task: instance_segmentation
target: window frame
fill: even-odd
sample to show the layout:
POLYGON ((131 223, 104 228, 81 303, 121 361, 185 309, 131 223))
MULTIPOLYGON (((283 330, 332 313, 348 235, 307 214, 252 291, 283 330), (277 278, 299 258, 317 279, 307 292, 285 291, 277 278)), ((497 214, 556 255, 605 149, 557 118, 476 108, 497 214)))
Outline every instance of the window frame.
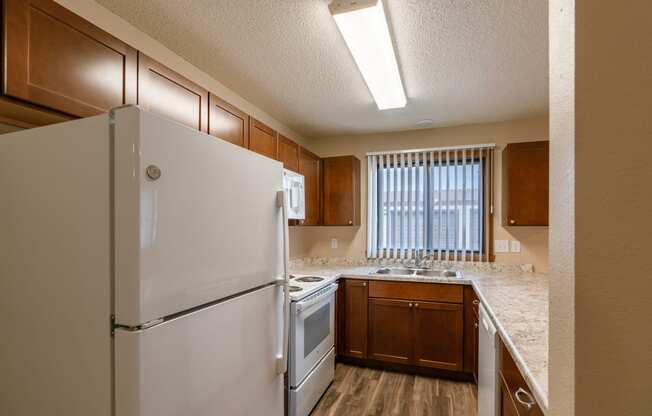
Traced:
MULTIPOLYGON (((466 250, 466 257, 463 250, 430 250, 431 257, 436 260, 447 261, 468 261, 479 262, 484 261, 495 262, 494 243, 494 203, 483 205, 483 223, 480 231, 482 244, 481 245, 483 256, 480 250, 466 250)), ((489 191, 488 200, 492 201, 494 196, 493 183, 495 179, 494 172, 488 171, 493 165, 487 162, 488 155, 477 149, 473 149, 470 155, 466 155, 467 162, 475 163, 481 160, 482 199, 489 191)), ((377 258, 392 258, 391 252, 401 250, 397 248, 378 248, 378 254, 377 258)), ((455 167, 463 161, 462 150, 456 150, 451 153, 455 157, 449 160, 455 163, 455 167)), ((423 255, 428 249, 414 249, 415 253, 423 255)), ((377 211, 381 212, 382 208, 379 201, 377 211)), ((395 163, 390 163, 388 167, 393 168, 395 163)), ((419 160, 419 166, 423 166, 423 161, 419 160)), ((368 259, 369 253, 365 249, 365 254, 368 259)), ((434 165, 437 166, 441 161, 437 160, 434 165)), ((367 174, 367 187, 369 184, 369 178, 367 174)), ((371 202, 367 199, 367 208, 371 202)), ((381 174, 379 168, 377 175, 381 174)), ((381 198, 375 198, 378 202, 381 198)), ((396 259, 402 256, 395 256, 396 259)))

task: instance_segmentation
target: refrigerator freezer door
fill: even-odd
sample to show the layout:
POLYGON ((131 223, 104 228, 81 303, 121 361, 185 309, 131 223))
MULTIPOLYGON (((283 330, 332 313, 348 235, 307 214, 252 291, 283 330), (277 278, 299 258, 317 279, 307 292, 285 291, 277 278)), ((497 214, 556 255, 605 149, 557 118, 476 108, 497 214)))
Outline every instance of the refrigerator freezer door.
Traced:
POLYGON ((174 416, 183 415, 206 416, 244 416, 257 415, 284 416, 284 390, 283 375, 277 373, 275 358, 281 351, 280 323, 283 299, 282 287, 270 286, 141 331, 130 332, 117 329, 115 335, 115 387, 117 416, 174 416))
POLYGON ((122 325, 135 326, 263 285, 283 276, 283 227, 282 210, 277 204, 277 191, 284 189, 281 163, 133 107, 125 107, 112 111, 114 139, 115 281, 116 322, 122 325))

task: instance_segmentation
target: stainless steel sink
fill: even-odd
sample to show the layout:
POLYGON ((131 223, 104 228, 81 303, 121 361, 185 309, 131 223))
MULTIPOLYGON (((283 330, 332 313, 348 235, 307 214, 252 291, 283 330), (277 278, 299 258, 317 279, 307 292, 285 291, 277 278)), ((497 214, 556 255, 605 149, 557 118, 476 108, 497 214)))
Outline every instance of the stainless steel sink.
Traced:
POLYGON ((451 277, 462 278, 461 273, 451 270, 444 270, 422 269, 398 268, 381 268, 370 274, 388 275, 409 276, 436 277, 451 277))
POLYGON ((425 269, 423 270, 416 270, 415 274, 420 276, 435 277, 460 277, 458 272, 451 270, 429 270, 425 269))
POLYGON ((380 268, 382 269, 378 269, 375 273, 374 271, 373 274, 392 275, 402 275, 407 276, 414 275, 416 270, 415 269, 395 268, 380 268))

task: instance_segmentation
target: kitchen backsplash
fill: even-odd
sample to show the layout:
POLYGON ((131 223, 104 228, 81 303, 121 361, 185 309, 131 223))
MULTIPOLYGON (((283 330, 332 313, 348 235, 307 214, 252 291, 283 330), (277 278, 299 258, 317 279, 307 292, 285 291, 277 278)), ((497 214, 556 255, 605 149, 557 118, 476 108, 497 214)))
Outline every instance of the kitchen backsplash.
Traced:
MULTIPOLYGON (((305 257, 290 259, 290 269, 302 269, 308 267, 331 266, 384 266, 393 265, 414 266, 414 260, 404 259, 372 259, 341 257, 305 257)), ((427 260, 423 262, 424 267, 439 269, 450 269, 464 271, 503 272, 533 272, 534 268, 532 264, 509 264, 493 262, 455 262, 447 261, 427 260)))

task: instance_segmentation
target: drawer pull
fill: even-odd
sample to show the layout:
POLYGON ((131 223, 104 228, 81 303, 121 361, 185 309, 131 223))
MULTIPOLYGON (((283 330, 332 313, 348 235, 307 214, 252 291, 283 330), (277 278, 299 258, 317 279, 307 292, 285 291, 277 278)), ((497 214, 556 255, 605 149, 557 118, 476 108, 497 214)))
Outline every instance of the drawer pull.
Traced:
POLYGON ((479 305, 480 303, 480 301, 476 299, 477 300, 473 300, 473 305, 479 305))
POLYGON ((536 403, 531 394, 526 391, 522 388, 519 388, 514 394, 517 401, 528 411, 530 411, 532 408, 536 403))

